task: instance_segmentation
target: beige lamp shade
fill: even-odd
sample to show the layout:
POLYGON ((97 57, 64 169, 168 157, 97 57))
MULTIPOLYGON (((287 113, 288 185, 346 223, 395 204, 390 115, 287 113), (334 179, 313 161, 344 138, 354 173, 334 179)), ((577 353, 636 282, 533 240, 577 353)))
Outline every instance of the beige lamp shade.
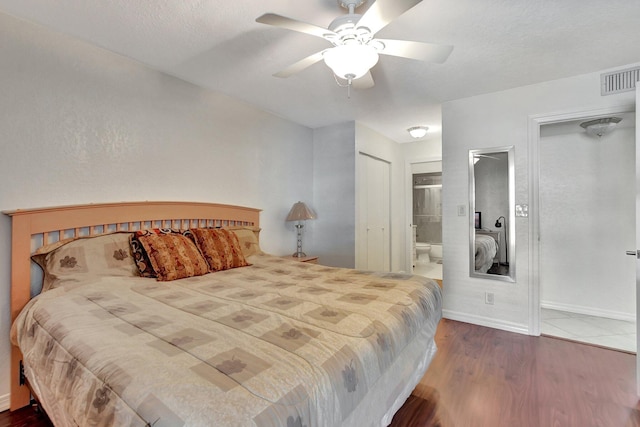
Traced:
POLYGON ((303 202, 299 201, 294 204, 291 209, 285 221, 300 221, 312 219, 316 219, 315 213, 308 207, 303 202))

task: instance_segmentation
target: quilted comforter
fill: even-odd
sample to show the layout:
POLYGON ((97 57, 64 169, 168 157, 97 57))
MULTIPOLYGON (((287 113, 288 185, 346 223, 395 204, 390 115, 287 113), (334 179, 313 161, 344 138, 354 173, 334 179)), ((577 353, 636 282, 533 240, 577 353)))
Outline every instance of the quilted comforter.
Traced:
POLYGON ((498 248, 497 244, 494 238, 488 235, 476 234, 475 237, 475 270, 481 273, 485 273, 490 269, 493 264, 494 258, 497 252, 498 248))
POLYGON ((258 254, 248 260, 254 265, 171 282, 158 282, 153 279, 134 277, 89 277, 46 292, 33 299, 14 323, 12 332, 24 356, 26 373, 36 392, 56 402, 51 415, 57 425, 180 426, 301 426, 364 425, 353 419, 361 402, 377 392, 383 393, 382 401, 388 406, 385 376, 397 376, 399 371, 419 369, 411 364, 435 349, 432 338, 441 315, 441 293, 434 281, 418 276, 365 272, 296 262, 258 254), (415 344, 419 335, 428 338, 415 344))

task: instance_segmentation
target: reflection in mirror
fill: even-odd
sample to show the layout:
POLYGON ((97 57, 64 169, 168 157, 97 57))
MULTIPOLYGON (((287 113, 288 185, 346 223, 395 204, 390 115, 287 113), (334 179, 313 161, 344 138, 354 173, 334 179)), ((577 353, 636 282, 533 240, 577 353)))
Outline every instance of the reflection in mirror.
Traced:
POLYGON ((470 221, 469 225, 470 247, 470 276, 511 282, 515 282, 515 241, 514 206, 515 202, 514 169, 514 147, 505 147, 474 150, 469 150, 469 203, 470 221))

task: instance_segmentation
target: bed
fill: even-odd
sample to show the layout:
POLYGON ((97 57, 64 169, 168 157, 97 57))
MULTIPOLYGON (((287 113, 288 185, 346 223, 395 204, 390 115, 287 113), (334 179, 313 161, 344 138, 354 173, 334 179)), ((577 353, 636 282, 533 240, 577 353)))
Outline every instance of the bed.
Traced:
POLYGON ((475 236, 475 271, 481 273, 485 273, 490 269, 494 262, 494 259, 498 250, 498 246, 496 241, 492 236, 484 234, 476 233, 475 236))
MULTIPOLYGON (((293 261, 263 253, 259 245, 259 209, 201 203, 131 202, 16 211, 8 212, 12 217, 12 375, 11 410, 26 405, 33 392, 55 425, 254 426, 364 426, 387 425, 424 374, 436 350, 433 338, 441 313, 441 290, 432 280, 415 276, 335 268, 293 261), (175 270, 164 270, 152 261, 165 255, 157 246, 146 247, 149 258, 141 261, 132 234, 155 239, 162 229, 173 241, 194 241, 208 269, 202 272, 202 261, 180 264, 178 270, 187 276, 171 280, 175 270), (210 271, 217 261, 199 238, 213 233, 227 233, 231 245, 224 250, 249 264, 210 271), (45 269, 44 292, 30 298, 31 255, 45 269), (142 277, 142 266, 152 263, 160 278, 142 277)), ((235 263, 229 254, 222 262, 235 263)))

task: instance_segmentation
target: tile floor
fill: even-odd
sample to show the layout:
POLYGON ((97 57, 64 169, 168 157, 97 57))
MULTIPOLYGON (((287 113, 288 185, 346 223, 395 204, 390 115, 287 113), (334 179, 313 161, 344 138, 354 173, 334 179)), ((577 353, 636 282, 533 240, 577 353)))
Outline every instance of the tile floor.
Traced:
POLYGON ((636 349, 636 326, 635 322, 617 320, 580 314, 566 312, 542 308, 541 313, 541 332, 545 335, 554 336, 603 346, 635 353, 636 349))
POLYGON ((413 273, 417 275, 421 275, 429 278, 442 280, 442 263, 436 261, 427 263, 423 262, 416 262, 413 273))
POLYGON ((438 279, 442 280, 442 261, 433 261, 428 263, 424 262, 416 262, 415 267, 413 267, 413 273, 418 275, 427 277, 431 279, 438 279))
MULTIPOLYGON (((547 309, 541 309, 541 331, 543 335, 555 336, 602 346, 634 353, 636 352, 636 322, 625 321, 547 309)), ((422 275, 430 278, 442 280, 442 263, 434 262, 427 263, 417 262, 414 268, 414 274, 422 275)))

